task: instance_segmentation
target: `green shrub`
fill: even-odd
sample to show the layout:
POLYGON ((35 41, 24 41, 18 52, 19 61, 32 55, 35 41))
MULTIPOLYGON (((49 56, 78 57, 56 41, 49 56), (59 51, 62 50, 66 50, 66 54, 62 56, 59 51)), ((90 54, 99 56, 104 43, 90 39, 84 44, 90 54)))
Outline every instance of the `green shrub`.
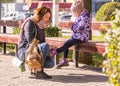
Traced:
POLYGON ((118 2, 108 2, 103 5, 102 6, 97 12, 96 15, 96 20, 99 21, 110 21, 114 19, 115 17, 115 13, 113 12, 117 9, 119 9, 120 11, 120 3, 118 2))
MULTIPOLYGON (((45 33, 47 37, 60 37, 61 35, 61 30, 57 27, 56 26, 52 27, 53 26, 49 26, 45 29, 45 33)), ((20 34, 20 28, 19 27, 15 27, 14 29, 13 27, 13 34, 20 34)))
POLYGON ((13 27, 13 32, 11 33, 16 34, 20 34, 20 28, 19 27, 15 27, 14 29, 13 27))
POLYGON ((47 37, 60 37, 61 35, 61 31, 58 27, 54 26, 55 27, 49 26, 45 29, 45 33, 47 37))
POLYGON ((112 29, 108 29, 108 30, 106 34, 106 38, 105 36, 106 40, 105 38, 107 44, 106 49, 106 55, 107 59, 103 62, 103 72, 108 75, 109 82, 113 84, 115 85, 113 86, 120 86, 120 12, 118 9, 116 12, 115 18, 112 22, 112 29))

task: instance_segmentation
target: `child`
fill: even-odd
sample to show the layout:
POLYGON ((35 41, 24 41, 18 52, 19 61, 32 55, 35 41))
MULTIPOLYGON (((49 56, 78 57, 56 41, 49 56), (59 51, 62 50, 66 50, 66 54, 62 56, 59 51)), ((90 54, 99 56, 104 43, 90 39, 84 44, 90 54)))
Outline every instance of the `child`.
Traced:
POLYGON ((71 23, 72 22, 68 23, 68 26, 70 26, 70 23, 71 25, 72 34, 71 38, 67 40, 64 44, 64 45, 59 48, 55 49, 53 49, 50 51, 50 55, 53 56, 56 54, 64 51, 64 54, 62 60, 57 66, 59 68, 64 67, 62 66, 66 66, 70 65, 68 63, 67 56, 68 58, 68 51, 71 46, 81 43, 86 42, 89 40, 91 29, 90 30, 91 26, 91 21, 89 12, 84 8, 84 5, 83 0, 74 0, 76 1, 72 4, 71 9, 72 14, 77 18, 75 20, 72 24, 71 23))

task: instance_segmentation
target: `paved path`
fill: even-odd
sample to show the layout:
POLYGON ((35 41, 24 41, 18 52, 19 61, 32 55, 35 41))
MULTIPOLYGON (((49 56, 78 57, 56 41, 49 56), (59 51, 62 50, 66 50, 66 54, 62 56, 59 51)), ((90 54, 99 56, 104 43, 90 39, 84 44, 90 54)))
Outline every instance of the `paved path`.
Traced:
POLYGON ((99 69, 99 71, 93 68, 86 66, 82 66, 81 64, 79 68, 74 68, 74 65, 71 63, 69 67, 67 67, 60 69, 54 69, 56 68, 49 69, 45 69, 45 71, 49 74, 53 76, 53 78, 49 80, 38 80, 31 78, 29 78, 29 73, 28 69, 24 72, 22 73, 16 69, 12 66, 11 61, 13 57, 14 56, 4 55, 0 54, 0 86, 113 86, 111 85, 107 82, 107 76, 103 75, 99 69))

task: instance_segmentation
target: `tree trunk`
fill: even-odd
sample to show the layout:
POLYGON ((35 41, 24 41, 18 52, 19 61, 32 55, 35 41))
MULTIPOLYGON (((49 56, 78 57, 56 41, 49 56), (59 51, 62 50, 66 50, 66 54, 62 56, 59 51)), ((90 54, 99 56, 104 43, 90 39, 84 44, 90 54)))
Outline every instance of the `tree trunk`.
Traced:
MULTIPOLYGON (((78 59, 80 63, 82 63, 90 65, 92 62, 92 55, 93 54, 89 53, 84 52, 84 53, 79 52, 79 57, 78 55, 79 58, 78 59)), ((92 0, 83 0, 84 2, 85 7, 91 14, 92 6, 92 0)), ((92 32, 90 38, 90 40, 92 36, 92 32)))
POLYGON ((0 21, 1 19, 1 1, 0 3, 0 21))

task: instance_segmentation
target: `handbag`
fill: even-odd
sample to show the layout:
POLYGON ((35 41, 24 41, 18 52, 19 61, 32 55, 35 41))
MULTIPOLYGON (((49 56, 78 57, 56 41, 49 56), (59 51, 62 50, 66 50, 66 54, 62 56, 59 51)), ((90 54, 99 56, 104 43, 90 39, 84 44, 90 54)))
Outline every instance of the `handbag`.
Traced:
POLYGON ((20 71, 23 72, 26 70, 25 67, 25 66, 24 62, 19 59, 18 57, 14 57, 12 60, 12 65, 20 71))
POLYGON ((35 26, 36 31, 35 29, 35 36, 31 43, 30 43, 28 48, 25 54, 25 64, 27 64, 27 65, 30 70, 31 74, 36 74, 38 70, 39 71, 42 71, 42 67, 44 62, 42 52, 40 51, 39 50, 37 46, 38 42, 38 40, 36 38, 37 34, 37 30, 35 26))

